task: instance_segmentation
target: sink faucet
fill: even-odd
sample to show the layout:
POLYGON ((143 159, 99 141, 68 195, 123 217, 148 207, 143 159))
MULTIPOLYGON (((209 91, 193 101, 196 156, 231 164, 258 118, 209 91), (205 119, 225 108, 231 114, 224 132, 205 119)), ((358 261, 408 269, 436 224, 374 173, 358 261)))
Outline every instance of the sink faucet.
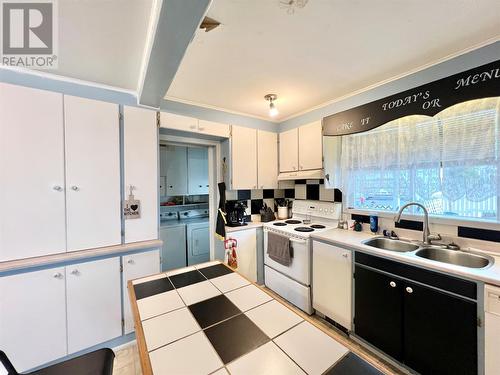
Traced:
POLYGON ((439 234, 433 235, 430 232, 429 226, 428 211, 425 206, 419 203, 415 202, 411 202, 402 206, 399 210, 394 220, 395 220, 396 224, 400 222, 402 213, 407 207, 412 206, 417 206, 421 208, 424 213, 423 228, 423 242, 427 245, 431 245, 431 240, 441 240, 441 236, 439 234))

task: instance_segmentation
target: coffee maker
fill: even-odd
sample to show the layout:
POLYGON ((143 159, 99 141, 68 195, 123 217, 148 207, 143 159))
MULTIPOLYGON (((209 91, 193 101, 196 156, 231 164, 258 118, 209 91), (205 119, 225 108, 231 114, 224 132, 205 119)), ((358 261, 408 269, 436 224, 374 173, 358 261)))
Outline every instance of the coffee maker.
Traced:
POLYGON ((245 212, 247 207, 245 203, 240 201, 227 201, 226 204, 226 215, 227 213, 226 219, 227 223, 226 225, 231 227, 244 226, 248 224, 245 221, 245 212))

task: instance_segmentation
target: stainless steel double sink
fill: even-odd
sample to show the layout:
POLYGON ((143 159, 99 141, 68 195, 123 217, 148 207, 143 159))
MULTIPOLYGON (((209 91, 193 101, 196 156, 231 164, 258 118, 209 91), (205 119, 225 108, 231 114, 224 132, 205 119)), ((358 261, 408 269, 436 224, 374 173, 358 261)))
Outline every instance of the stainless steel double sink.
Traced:
POLYGON ((376 237, 362 242, 363 244, 380 249, 403 253, 412 253, 416 256, 438 262, 451 264, 469 268, 478 268, 476 269, 486 268, 494 263, 494 259, 491 257, 457 250, 449 249, 443 246, 435 245, 418 244, 401 240, 382 237, 376 237))

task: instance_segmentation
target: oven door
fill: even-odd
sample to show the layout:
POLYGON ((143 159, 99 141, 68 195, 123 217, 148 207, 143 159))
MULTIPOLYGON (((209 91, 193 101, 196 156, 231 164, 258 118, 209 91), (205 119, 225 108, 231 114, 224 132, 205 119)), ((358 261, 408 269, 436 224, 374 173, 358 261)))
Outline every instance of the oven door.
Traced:
POLYGON ((310 241, 307 239, 302 239, 290 238, 291 244, 293 248, 293 258, 290 266, 284 266, 277 262, 271 259, 267 253, 268 234, 268 230, 264 229, 264 264, 302 284, 308 286, 310 285, 310 268, 311 264, 310 261, 311 257, 310 246, 310 241))

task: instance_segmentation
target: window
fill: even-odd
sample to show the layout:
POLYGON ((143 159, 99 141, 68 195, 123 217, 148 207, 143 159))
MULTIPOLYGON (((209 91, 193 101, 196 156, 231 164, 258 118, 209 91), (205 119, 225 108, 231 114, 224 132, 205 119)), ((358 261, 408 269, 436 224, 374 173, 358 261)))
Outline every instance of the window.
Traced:
POLYGON ((343 137, 341 162, 342 168, 342 183, 350 208, 383 211, 395 211, 404 204, 413 201, 424 204, 431 214, 448 217, 465 218, 500 222, 499 196, 500 192, 500 98, 487 98, 459 104, 444 110, 433 117, 417 115, 399 119, 367 132, 343 137))

